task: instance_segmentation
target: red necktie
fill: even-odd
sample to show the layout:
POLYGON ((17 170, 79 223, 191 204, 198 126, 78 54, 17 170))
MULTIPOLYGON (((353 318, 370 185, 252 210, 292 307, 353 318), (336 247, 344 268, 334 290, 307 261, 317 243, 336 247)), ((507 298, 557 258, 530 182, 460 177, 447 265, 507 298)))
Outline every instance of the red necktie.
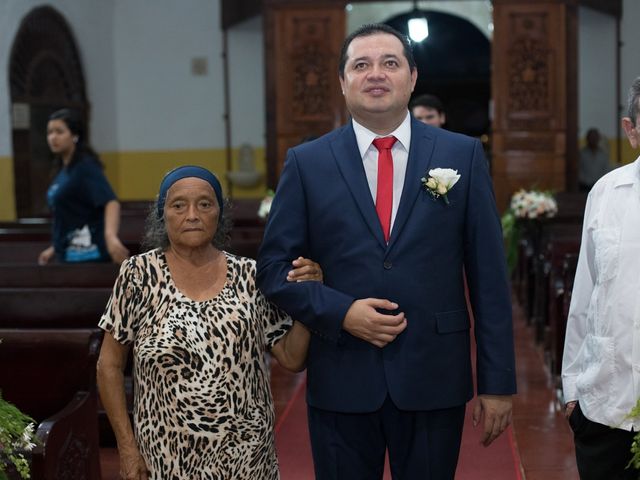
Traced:
POLYGON ((377 148, 378 152, 377 190, 376 199, 376 210, 383 230, 385 241, 389 241, 393 198, 393 162, 391 153, 391 149, 396 141, 395 137, 391 136, 389 137, 377 138, 373 141, 373 145, 377 148))

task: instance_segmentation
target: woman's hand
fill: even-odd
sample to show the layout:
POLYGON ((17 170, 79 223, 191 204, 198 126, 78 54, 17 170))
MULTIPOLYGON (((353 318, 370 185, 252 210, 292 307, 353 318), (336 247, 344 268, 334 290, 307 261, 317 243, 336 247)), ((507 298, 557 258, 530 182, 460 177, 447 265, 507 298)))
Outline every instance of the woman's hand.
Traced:
POLYGON ((51 261, 55 254, 54 246, 50 246, 39 254, 38 260, 38 264, 41 265, 45 265, 51 261))
POLYGON ((105 236, 106 247, 110 255, 113 262, 119 264, 123 262, 129 255, 129 251, 122 243, 118 237, 114 235, 105 236))
POLYGON ((319 264, 309 259, 303 257, 299 257, 292 262, 293 268, 287 275, 287 281, 292 282, 314 281, 323 282, 323 273, 319 264))
POLYGON ((124 447, 118 446, 120 461, 120 475, 123 480, 148 480, 148 469, 144 460, 136 446, 124 447))

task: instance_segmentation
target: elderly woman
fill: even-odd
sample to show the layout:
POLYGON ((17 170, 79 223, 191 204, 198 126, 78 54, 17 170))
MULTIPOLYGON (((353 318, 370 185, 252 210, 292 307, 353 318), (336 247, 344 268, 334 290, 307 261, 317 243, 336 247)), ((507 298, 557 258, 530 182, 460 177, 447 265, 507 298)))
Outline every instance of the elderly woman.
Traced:
MULTIPOLYGON (((262 355, 268 349, 285 368, 298 371, 304 367, 309 336, 305 328, 268 302, 255 286, 255 261, 226 253, 218 247, 225 232, 221 185, 212 173, 200 167, 184 166, 169 172, 162 181, 155 212, 149 222, 147 238, 155 239, 156 248, 124 262, 104 314, 99 323, 105 334, 98 365, 98 383, 102 401, 115 433, 119 451, 122 477, 126 479, 275 479, 279 477, 273 437, 274 415, 267 369, 262 355), (133 348, 134 394, 134 430, 127 415, 123 373, 131 344, 133 348)), ((322 273, 318 265, 307 259, 297 258, 289 275, 291 281, 322 280, 322 273)))

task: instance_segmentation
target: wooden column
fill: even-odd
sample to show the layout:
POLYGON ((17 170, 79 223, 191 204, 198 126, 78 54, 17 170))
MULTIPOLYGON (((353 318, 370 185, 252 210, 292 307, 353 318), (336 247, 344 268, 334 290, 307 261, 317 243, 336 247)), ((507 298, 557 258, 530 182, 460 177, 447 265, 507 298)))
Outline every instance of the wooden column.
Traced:
POLYGON ((338 78, 338 68, 340 49, 345 36, 346 27, 344 5, 343 1, 310 2, 301 0, 267 0, 264 7, 265 29, 265 52, 267 111, 267 137, 266 142, 268 173, 268 182, 271 187, 275 186, 281 172, 287 149, 297 144, 310 135, 319 136, 346 122, 346 112, 338 78))
POLYGON ((574 190, 576 184, 577 138, 577 2, 572 0, 525 1, 521 0, 494 0, 494 23, 492 97, 494 102, 492 171, 499 210, 504 211, 512 193, 519 188, 549 189, 553 191, 574 190))

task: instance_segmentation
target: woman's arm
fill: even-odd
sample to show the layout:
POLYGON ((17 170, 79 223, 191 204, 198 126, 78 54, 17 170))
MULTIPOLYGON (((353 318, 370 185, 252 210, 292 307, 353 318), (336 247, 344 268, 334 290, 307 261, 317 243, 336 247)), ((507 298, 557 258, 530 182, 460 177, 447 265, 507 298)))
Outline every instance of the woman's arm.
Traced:
POLYGON ((294 321, 291 328, 284 337, 275 344, 271 350, 272 355, 275 357, 280 365, 290 371, 297 372, 304 370, 306 363, 306 359, 310 337, 310 333, 306 327, 299 322, 294 321))
POLYGON ((42 251, 39 255, 38 260, 38 264, 41 265, 45 265, 49 263, 54 256, 55 255, 55 251, 53 246, 49 246, 49 247, 42 251))
POLYGON ((105 332, 97 367, 97 381, 101 400, 115 434, 120 458, 120 473, 123 479, 147 480, 147 466, 139 451, 127 410, 124 383, 124 370, 128 355, 129 347, 121 344, 114 339, 111 333, 105 332))
POLYGON ((122 263, 129 255, 129 251, 122 243, 118 237, 118 233, 120 224, 120 203, 116 200, 111 200, 105 205, 104 214, 104 234, 106 247, 114 263, 122 263))
MULTIPOLYGON (((304 325, 299 322, 295 321, 286 335, 279 341, 274 346, 271 351, 281 365, 288 370, 296 372, 301 371, 305 368, 307 354, 310 338, 310 332, 304 325)), ((288 274, 287 281, 291 282, 314 281, 323 282, 323 274, 320 265, 313 261, 302 257, 299 257, 292 262, 293 268, 288 274)))

